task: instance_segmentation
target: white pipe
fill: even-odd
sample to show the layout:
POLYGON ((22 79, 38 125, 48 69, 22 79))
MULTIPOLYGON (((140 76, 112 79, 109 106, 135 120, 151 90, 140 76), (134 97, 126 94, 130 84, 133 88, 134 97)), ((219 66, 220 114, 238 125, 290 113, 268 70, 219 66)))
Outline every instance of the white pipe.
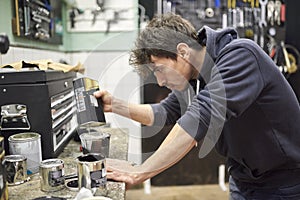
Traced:
POLYGON ((157 14, 160 15, 162 14, 162 0, 157 0, 157 14))
POLYGON ((151 179, 147 179, 147 180, 143 182, 144 189, 144 193, 147 194, 151 194, 151 179))
POLYGON ((225 165, 223 164, 219 166, 219 178, 218 176, 219 180, 219 185, 221 189, 221 190, 226 191, 227 191, 227 188, 225 184, 225 165))

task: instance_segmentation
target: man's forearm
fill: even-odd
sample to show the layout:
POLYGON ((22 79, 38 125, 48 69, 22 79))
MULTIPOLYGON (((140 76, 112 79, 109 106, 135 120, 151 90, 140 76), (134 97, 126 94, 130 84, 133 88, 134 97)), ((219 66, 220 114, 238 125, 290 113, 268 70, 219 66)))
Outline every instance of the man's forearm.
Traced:
POLYGON ((154 118, 152 109, 150 105, 148 104, 131 104, 124 101, 118 99, 114 99, 112 103, 112 112, 131 119, 145 125, 152 125, 153 123, 154 118))
POLYGON ((180 160, 196 145, 196 141, 177 124, 176 124, 171 131, 164 141, 160 146, 156 152, 144 162, 141 166, 137 166, 139 172, 142 177, 139 179, 145 180, 154 176, 158 174, 168 168, 172 166, 180 160))
POLYGON ((130 185, 134 185, 142 182, 158 174, 164 170, 170 167, 176 163, 186 155, 195 145, 196 141, 177 124, 176 124, 167 137, 155 153, 150 157, 141 165, 132 166, 131 164, 126 161, 122 160, 118 160, 110 159, 107 160, 108 166, 107 170, 109 170, 107 174, 109 179, 114 179, 114 180, 128 183, 130 185))

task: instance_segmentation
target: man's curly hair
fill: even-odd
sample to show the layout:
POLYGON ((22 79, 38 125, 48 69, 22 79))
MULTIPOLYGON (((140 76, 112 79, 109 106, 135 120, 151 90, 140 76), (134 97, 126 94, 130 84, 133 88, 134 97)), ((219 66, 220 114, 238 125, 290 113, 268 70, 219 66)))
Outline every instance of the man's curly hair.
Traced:
POLYGON ((179 15, 170 13, 164 15, 156 16, 150 21, 146 27, 140 34, 135 43, 135 48, 131 50, 129 62, 135 69, 136 72, 145 78, 150 74, 150 69, 146 66, 151 65, 151 55, 159 57, 163 57, 172 59, 177 61, 177 45, 182 42, 188 44, 192 48, 196 49, 200 49, 201 47, 197 41, 197 33, 195 29, 190 22, 184 19, 179 15))

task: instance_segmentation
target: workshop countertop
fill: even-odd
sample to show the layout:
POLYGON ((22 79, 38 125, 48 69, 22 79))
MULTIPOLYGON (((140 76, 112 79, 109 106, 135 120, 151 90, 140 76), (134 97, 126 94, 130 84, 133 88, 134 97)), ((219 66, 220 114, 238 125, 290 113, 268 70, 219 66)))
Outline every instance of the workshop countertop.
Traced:
MULTIPOLYGON (((9 200, 31 200, 40 197, 48 196, 57 197, 61 197, 67 199, 74 199, 78 191, 72 191, 65 187, 61 190, 53 192, 43 192, 40 188, 40 184, 39 173, 30 176, 30 181, 24 183, 19 185, 13 186, 8 187, 9 200)), ((112 158, 127 160, 128 150, 128 129, 106 128, 101 128, 102 131, 106 131, 111 134, 110 143, 110 150, 109 157, 112 158)), ((65 175, 77 174, 77 167, 76 158, 83 153, 80 150, 80 142, 72 139, 65 148, 64 151, 57 157, 64 161, 64 169, 65 175)), ((106 196, 115 200, 125 200, 125 183, 118 182, 108 181, 106 185, 106 189, 97 189, 95 196, 106 196)))

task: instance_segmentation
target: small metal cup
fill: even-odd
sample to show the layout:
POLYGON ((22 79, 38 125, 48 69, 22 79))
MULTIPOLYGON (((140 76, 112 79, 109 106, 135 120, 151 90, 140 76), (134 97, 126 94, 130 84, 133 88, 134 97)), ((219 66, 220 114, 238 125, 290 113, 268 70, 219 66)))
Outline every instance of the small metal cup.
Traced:
POLYGON ((31 132, 22 132, 24 133, 20 133, 12 135, 8 138, 9 144, 9 150, 10 154, 17 155, 24 155, 27 159, 27 174, 31 174, 36 173, 39 171, 39 165, 42 160, 41 143, 41 135, 37 133, 31 132))
POLYGON ((5 169, 7 178, 7 181, 8 185, 18 185, 23 183, 28 180, 27 173, 27 159, 25 156, 21 155, 7 155, 9 156, 5 156, 4 161, 5 165, 5 169))
POLYGON ((57 159, 48 159, 41 162, 39 170, 41 187, 41 190, 46 192, 57 191, 63 188, 64 186, 65 181, 64 176, 64 164, 63 160, 57 159))
POLYGON ((106 185, 107 180, 106 175, 106 161, 104 156, 100 154, 94 153, 89 153, 84 155, 77 157, 78 180, 78 185, 79 189, 83 187, 88 188, 86 189, 99 188, 104 188, 106 185))
POLYGON ((101 154, 107 158, 108 156, 109 158, 110 139, 110 134, 108 133, 94 130, 90 130, 90 131, 85 132, 80 135, 81 144, 83 148, 83 152, 84 154, 91 153, 97 153, 101 154))

